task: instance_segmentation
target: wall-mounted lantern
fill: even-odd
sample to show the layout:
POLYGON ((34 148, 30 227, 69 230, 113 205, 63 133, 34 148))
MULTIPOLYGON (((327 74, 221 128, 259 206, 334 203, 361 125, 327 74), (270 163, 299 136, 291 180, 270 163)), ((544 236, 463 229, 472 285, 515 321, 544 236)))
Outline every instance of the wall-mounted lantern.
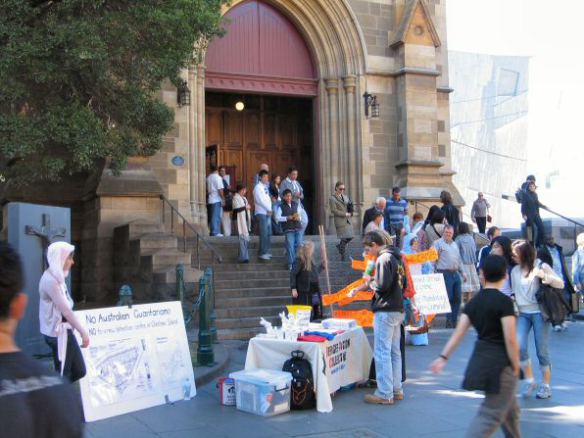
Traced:
POLYGON ((235 109, 238 111, 243 111, 245 109, 245 105, 243 101, 237 101, 235 104, 235 109))
POLYGON ((177 102, 179 107, 185 106, 189 106, 191 102, 190 89, 189 89, 186 81, 182 79, 177 89, 177 102))
POLYGON ((368 118, 379 118, 379 104, 377 100, 377 96, 366 92, 363 95, 365 106, 365 116, 368 118))

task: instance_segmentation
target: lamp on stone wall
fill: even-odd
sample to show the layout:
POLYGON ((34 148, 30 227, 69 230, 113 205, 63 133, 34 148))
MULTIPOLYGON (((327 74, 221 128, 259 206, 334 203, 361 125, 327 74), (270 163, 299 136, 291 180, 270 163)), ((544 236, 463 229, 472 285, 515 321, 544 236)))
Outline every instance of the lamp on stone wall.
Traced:
POLYGON ((177 102, 179 107, 185 106, 189 106, 191 101, 190 90, 188 87, 187 83, 185 80, 181 80, 181 81, 177 89, 177 102))
POLYGON ((377 96, 366 92, 363 95, 365 106, 365 116, 368 118, 379 118, 379 104, 377 100, 377 96))

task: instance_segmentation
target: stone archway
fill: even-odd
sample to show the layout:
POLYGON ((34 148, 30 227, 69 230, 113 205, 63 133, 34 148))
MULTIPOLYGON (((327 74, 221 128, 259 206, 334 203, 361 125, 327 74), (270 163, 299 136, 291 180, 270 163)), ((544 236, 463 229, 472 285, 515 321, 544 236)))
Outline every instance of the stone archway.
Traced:
MULTIPOLYGON (((337 180, 344 180, 359 211, 363 201, 362 154, 361 125, 363 111, 361 95, 365 85, 366 58, 364 41, 356 18, 345 0, 262 0, 266 3, 276 8, 294 24, 302 35, 311 51, 317 72, 318 88, 316 115, 316 148, 320 174, 316 176, 317 184, 315 191, 323 206, 314 220, 325 225, 327 216, 327 200, 337 180)), ((189 135, 193 154, 190 171, 191 185, 191 201, 194 216, 199 218, 199 223, 204 223, 205 209, 205 82, 204 52, 207 47, 205 43, 195 58, 199 62, 188 70, 188 81, 191 86, 192 104, 189 110, 189 135)), ((247 0, 234 0, 223 14, 247 0)))

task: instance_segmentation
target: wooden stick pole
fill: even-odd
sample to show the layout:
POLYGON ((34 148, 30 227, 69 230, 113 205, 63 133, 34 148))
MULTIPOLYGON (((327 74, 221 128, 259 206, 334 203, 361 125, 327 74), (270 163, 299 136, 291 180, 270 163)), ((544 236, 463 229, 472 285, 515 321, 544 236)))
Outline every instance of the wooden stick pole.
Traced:
MULTIPOLYGON (((321 256, 324 263, 325 268, 325 272, 327 283, 327 292, 330 296, 331 292, 331 288, 329 269, 329 262, 326 247, 325 235, 324 230, 324 226, 319 224, 319 232, 321 247, 321 256)), ((331 302, 330 306, 331 318, 333 317, 333 305, 331 302)))

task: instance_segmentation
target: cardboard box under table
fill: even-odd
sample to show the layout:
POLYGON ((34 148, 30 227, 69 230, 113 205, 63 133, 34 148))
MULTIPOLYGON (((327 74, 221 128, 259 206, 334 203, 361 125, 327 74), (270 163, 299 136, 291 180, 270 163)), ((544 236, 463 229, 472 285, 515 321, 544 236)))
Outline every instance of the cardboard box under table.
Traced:
POLYGON ((332 401, 330 395, 344 386, 363 381, 368 379, 372 356, 372 351, 365 333, 361 327, 356 327, 338 335, 332 340, 320 343, 310 342, 298 342, 266 338, 252 338, 248 346, 245 368, 247 370, 259 368, 281 370, 285 361, 291 357, 291 352, 295 350, 302 350, 311 364, 315 386, 317 405, 317 411, 326 413, 333 410, 332 401))

